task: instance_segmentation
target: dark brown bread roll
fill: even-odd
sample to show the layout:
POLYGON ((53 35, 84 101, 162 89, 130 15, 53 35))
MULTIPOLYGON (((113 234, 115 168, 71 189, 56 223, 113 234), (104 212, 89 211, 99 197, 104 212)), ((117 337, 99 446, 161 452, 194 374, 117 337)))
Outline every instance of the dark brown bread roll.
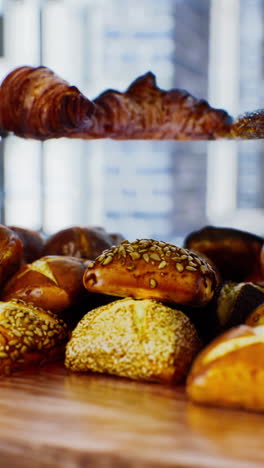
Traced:
POLYGON ((89 291, 123 297, 146 298, 179 304, 191 305, 197 307, 207 304, 213 298, 218 281, 218 275, 212 266, 196 253, 167 243, 150 239, 141 239, 133 242, 123 241, 119 246, 106 250, 94 261, 89 264, 84 276, 84 285, 89 291))
POLYGON ((17 234, 6 226, 0 225, 0 285, 2 285, 20 266, 22 262, 23 251, 23 247, 22 242, 17 234))
POLYGON ((43 255, 63 255, 87 259, 95 259, 104 250, 110 247, 115 243, 113 237, 119 234, 108 234, 103 228, 97 227, 87 227, 73 226, 59 231, 48 238, 43 249, 43 255))
POLYGON ((85 270, 85 265, 82 260, 73 257, 53 256, 47 256, 41 258, 30 264, 22 266, 17 272, 6 284, 2 292, 2 300, 7 301, 14 299, 19 299, 58 314, 62 314, 64 310, 72 306, 80 297, 85 291, 82 282, 83 275, 85 270))
POLYGON ((23 245, 23 263, 31 263, 43 255, 42 250, 43 252, 44 242, 45 240, 43 235, 37 231, 16 226, 9 226, 10 229, 16 233, 21 240, 23 245))
POLYGON ((172 309, 162 304, 152 300, 135 300, 127 298, 95 309, 84 316, 73 332, 72 337, 67 346, 65 365, 73 371, 107 373, 139 380, 145 380, 169 383, 182 381, 186 375, 193 359, 200 347, 200 342, 196 330, 190 321, 181 311, 172 309))
POLYGON ((39 365, 46 362, 56 360, 63 357, 66 343, 69 334, 66 326, 63 321, 50 312, 23 302, 14 300, 9 302, 0 302, 0 375, 8 375, 15 371, 25 369, 34 365, 39 365))
POLYGON ((261 264, 260 255, 263 244, 263 238, 254 234, 247 232, 231 228, 217 227, 211 226, 207 226, 199 230, 193 232, 187 236, 184 242, 184 247, 195 251, 205 255, 214 262, 221 274, 223 281, 233 281, 237 282, 250 281, 260 281, 264 278, 261 269, 261 264))

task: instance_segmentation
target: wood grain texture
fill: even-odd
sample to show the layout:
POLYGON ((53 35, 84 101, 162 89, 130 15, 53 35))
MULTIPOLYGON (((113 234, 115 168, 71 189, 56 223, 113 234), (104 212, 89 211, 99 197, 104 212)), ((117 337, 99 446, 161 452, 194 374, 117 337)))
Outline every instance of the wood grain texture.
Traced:
POLYGON ((45 468, 49 467, 78 468, 92 467, 101 468, 157 468, 182 467, 230 468, 263 467, 264 463, 263 441, 264 437, 263 415, 258 414, 195 406, 187 401, 183 387, 172 387, 155 384, 141 383, 107 376, 71 374, 61 363, 45 366, 39 370, 0 379, 0 468, 45 468))

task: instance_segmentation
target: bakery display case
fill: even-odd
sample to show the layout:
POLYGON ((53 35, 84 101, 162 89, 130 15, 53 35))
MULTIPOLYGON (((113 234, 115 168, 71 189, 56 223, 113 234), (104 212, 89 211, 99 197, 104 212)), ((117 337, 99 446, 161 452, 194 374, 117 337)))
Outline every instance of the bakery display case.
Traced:
POLYGON ((0 453, 3 467, 178 467, 263 467, 262 432, 264 403, 261 390, 263 382, 263 306, 264 300, 263 193, 263 69, 264 5, 262 0, 100 0, 0 0, 0 242, 1 288, 0 317, 0 453))

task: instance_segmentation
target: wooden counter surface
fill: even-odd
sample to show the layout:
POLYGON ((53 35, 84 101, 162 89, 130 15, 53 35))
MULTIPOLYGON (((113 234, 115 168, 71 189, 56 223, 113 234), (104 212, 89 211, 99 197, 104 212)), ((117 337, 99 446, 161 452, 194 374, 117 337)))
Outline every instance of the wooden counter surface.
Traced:
POLYGON ((82 468, 90 467, 103 468, 142 468, 179 467, 238 468, 264 467, 264 415, 237 411, 200 407, 187 402, 183 387, 170 387, 157 384, 146 384, 108 376, 71 374, 60 363, 47 366, 39 370, 0 379, 0 468, 41 468, 45 467, 82 468))

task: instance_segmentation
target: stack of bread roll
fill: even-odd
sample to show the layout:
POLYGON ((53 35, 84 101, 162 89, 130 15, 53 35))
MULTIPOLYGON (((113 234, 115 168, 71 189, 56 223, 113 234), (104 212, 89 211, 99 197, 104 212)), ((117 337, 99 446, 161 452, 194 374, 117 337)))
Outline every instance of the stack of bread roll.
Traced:
POLYGON ((133 379, 167 383, 178 383, 186 381, 187 394, 194 402, 264 411, 264 398, 261 391, 264 368, 262 349, 264 342, 264 250, 262 237, 240 230, 208 226, 198 231, 190 233, 180 247, 160 240, 140 239, 130 242, 117 233, 109 233, 100 227, 69 227, 46 238, 37 232, 19 227, 1 225, 0 229, 1 261, 0 280, 1 284, 0 323, 0 374, 4 375, 65 356, 65 366, 73 372, 95 372, 112 374, 133 379))

